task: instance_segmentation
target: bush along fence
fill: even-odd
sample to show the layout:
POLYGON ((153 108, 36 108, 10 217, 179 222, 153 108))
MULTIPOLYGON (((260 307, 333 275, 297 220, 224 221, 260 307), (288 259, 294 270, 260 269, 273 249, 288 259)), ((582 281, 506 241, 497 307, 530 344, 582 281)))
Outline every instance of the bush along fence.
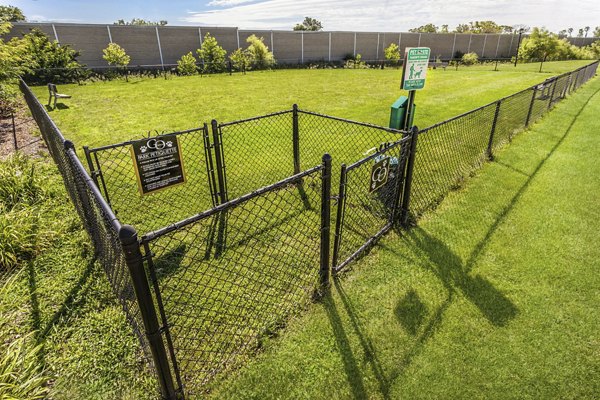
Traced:
POLYGON ((436 205, 516 133, 544 115, 552 106, 595 75, 598 61, 431 127, 404 132, 302 110, 298 108, 239 121, 220 123, 216 120, 197 128, 96 148, 83 148, 88 170, 81 164, 72 142, 66 140, 24 82, 20 87, 63 178, 68 192, 93 243, 97 255, 157 378, 163 398, 174 399, 204 392, 215 377, 239 367, 261 347, 261 342, 283 326, 289 316, 326 292, 331 274, 343 270, 394 226, 407 226, 436 205), (134 160, 145 159, 148 149, 167 148, 167 158, 178 153, 182 162, 178 185, 143 196, 144 190, 156 189, 155 180, 144 181, 139 177, 159 164, 136 164, 134 160))

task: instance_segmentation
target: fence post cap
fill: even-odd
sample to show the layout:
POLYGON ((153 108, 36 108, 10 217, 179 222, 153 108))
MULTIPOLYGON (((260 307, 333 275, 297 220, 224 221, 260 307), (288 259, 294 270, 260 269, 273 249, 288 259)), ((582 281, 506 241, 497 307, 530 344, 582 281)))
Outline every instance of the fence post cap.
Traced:
POLYGON ((325 153, 322 158, 323 163, 324 162, 328 162, 331 161, 332 158, 330 154, 329 153, 325 153))
POLYGON ((129 225, 122 225, 120 229, 119 228, 118 236, 121 243, 127 245, 127 244, 131 244, 137 242, 137 232, 135 228, 133 226, 129 225))
POLYGON ((65 149, 75 149, 75 147, 74 143, 70 140, 65 140, 63 144, 65 149))

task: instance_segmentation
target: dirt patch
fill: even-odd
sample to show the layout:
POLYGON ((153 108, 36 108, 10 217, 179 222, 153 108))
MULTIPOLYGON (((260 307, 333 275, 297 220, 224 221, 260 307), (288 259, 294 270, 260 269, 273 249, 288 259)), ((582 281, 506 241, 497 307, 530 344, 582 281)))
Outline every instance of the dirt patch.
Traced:
POLYGON ((35 121, 31 116, 26 106, 22 103, 14 114, 14 132, 13 129, 13 117, 10 115, 0 115, 0 158, 4 158, 18 150, 23 153, 32 156, 36 156, 42 153, 46 153, 47 149, 35 121))

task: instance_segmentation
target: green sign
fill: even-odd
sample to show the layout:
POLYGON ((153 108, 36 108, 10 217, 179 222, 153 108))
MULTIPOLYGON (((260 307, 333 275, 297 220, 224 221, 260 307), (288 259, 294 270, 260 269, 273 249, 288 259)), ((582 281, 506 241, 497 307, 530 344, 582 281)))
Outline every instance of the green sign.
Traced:
POLYGON ((427 70, 430 54, 430 48, 424 47, 418 47, 416 48, 406 48, 405 51, 401 89, 408 90, 418 90, 424 88, 427 70))
POLYGON ((373 165, 371 172, 369 188, 369 194, 385 185, 388 181, 390 165, 390 157, 385 157, 373 165))

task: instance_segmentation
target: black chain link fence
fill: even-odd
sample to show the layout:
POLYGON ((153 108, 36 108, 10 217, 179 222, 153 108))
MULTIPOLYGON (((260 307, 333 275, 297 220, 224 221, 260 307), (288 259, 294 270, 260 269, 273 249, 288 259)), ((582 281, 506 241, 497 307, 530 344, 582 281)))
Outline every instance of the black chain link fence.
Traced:
POLYGON ((485 106, 421 130, 418 135, 418 150, 415 156, 415 168, 413 177, 410 208, 413 218, 417 218, 426 211, 436 207, 450 191, 461 186, 464 181, 489 158, 493 158, 493 153, 512 138, 518 132, 534 122, 547 112, 555 104, 595 75, 598 65, 598 61, 571 72, 554 77, 534 86, 485 106))
POLYGON ((230 123, 213 122, 209 133, 208 126, 177 133, 181 144, 188 183, 144 197, 139 194, 128 142, 84 151, 91 177, 78 159, 72 143, 67 142, 23 81, 20 86, 95 248, 98 257, 157 376, 163 398, 173 398, 202 393, 215 376, 237 368, 260 349, 262 341, 271 336, 328 284, 329 270, 337 272, 370 247, 397 222, 405 223, 432 209, 486 161, 517 132, 534 122, 556 103, 596 74, 597 62, 423 130, 412 129, 409 133, 296 109, 230 123), (139 238, 131 225, 121 225, 116 216, 146 233, 139 238), (335 233, 330 227, 331 214, 335 216, 335 233), (336 163, 333 174, 330 157, 323 153, 330 153, 336 163), (333 242, 333 261, 328 255, 333 242))
POLYGON ((197 393, 217 374, 236 368, 260 348, 261 341, 273 334, 284 324, 288 316, 311 300, 319 287, 319 276, 322 178, 323 167, 319 166, 224 204, 172 226, 150 233, 142 239, 147 252, 151 252, 150 270, 162 298, 175 353, 186 393, 197 393))
POLYGON ((20 87, 22 92, 33 117, 37 123, 47 147, 63 179, 66 190, 72 201, 93 244, 96 259, 102 266, 112 287, 113 292, 122 306, 126 316, 140 342, 149 366, 153 369, 153 363, 147 339, 144 333, 144 325, 140 311, 140 307, 134 293, 131 276, 126 263, 125 256, 119 238, 119 232, 121 225, 76 155, 73 143, 65 139, 46 111, 25 83, 21 80, 20 87))

